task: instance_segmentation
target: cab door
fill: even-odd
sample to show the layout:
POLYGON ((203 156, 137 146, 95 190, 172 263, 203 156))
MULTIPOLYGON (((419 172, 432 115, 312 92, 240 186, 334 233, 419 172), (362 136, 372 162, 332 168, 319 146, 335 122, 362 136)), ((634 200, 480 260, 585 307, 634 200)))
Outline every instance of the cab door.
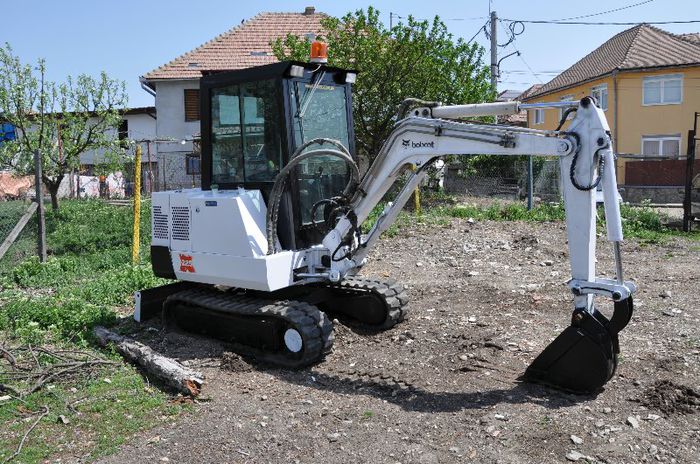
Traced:
MULTIPOLYGON (((293 150, 314 138, 328 138, 338 140, 352 153, 353 149, 350 103, 350 85, 337 85, 330 77, 318 76, 310 82, 303 80, 291 80, 290 85, 291 107, 291 130, 293 142, 293 150)), ((349 169, 344 161, 334 156, 326 155, 307 159, 301 162, 294 175, 296 229, 298 233, 297 246, 302 247, 319 241, 322 235, 312 224, 312 210, 314 205, 321 200, 341 195, 349 179, 349 169)), ((315 221, 323 221, 322 210, 316 212, 315 221)), ((317 149, 319 145, 308 147, 307 151, 317 149)), ((334 145, 325 144, 329 148, 337 149, 334 145)))

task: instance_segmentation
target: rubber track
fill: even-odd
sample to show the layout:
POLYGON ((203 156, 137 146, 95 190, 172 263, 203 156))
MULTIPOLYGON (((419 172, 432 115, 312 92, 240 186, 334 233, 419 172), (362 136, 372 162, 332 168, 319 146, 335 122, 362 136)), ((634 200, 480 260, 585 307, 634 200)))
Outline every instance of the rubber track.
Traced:
POLYGON ((370 328, 386 330, 391 328, 403 321, 408 312, 407 306, 409 298, 404 285, 393 280, 385 281, 374 279, 354 276, 344 278, 341 282, 329 285, 332 288, 336 288, 355 293, 362 294, 370 292, 385 302, 387 312, 386 317, 383 323, 378 325, 372 325, 370 328))
POLYGON ((164 304, 164 315, 167 315, 168 306, 179 303, 190 306, 203 308, 223 313, 243 315, 272 317, 281 319, 300 333, 303 341, 302 357, 290 358, 288 351, 270 352, 244 345, 234 343, 235 349, 239 354, 253 356, 257 360, 289 368, 300 368, 319 361, 331 350, 334 338, 332 323, 325 313, 309 303, 291 300, 276 301, 259 299, 240 293, 221 292, 215 289, 196 288, 179 292, 169 296, 164 304))

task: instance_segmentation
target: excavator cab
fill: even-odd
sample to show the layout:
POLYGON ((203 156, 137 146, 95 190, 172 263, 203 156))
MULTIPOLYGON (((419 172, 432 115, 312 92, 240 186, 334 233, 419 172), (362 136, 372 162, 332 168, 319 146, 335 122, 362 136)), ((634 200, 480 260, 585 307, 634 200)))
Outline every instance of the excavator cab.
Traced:
MULTIPOLYGON (((201 79, 202 190, 227 190, 241 187, 247 190, 260 190, 266 203, 276 177, 297 149, 310 140, 320 138, 337 140, 347 148, 351 154, 355 153, 353 128, 351 87, 356 73, 314 63, 282 62, 254 68, 208 75, 201 79)), ((312 209, 317 202, 340 194, 347 184, 349 174, 347 164, 338 158, 321 156, 302 161, 293 172, 291 184, 281 203, 277 234, 283 249, 300 249, 319 242, 322 237, 312 221, 312 209)))

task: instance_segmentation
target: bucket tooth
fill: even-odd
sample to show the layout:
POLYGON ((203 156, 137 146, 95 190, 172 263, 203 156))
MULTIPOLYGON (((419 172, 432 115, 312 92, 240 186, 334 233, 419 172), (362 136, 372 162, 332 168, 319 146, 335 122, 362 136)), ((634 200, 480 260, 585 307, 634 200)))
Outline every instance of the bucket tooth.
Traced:
POLYGON ((573 314, 571 324, 537 356, 520 379, 543 384, 574 393, 596 393, 612 377, 617 366, 617 355, 619 351, 618 333, 626 326, 632 315, 632 298, 616 302, 613 316, 610 321, 601 313, 593 308, 592 313, 582 309, 576 309, 573 314))

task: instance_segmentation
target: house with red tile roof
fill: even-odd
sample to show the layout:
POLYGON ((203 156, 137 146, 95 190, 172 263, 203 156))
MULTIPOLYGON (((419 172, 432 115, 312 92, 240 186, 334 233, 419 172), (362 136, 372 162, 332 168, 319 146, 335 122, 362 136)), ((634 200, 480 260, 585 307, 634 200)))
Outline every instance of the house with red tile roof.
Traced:
POLYGON ((214 72, 237 70, 277 62, 270 45, 273 41, 290 33, 301 37, 321 32, 321 20, 327 15, 315 11, 315 7, 306 7, 303 12, 267 12, 261 13, 192 50, 149 72, 140 77, 142 88, 153 95, 158 116, 156 124, 158 168, 158 178, 161 189, 186 188, 199 185, 199 161, 196 144, 200 130, 199 99, 199 80, 203 75, 214 72))
MULTIPOLYGON (((647 199, 671 203, 681 203, 685 174, 685 155, 688 145, 688 131, 693 128, 695 112, 700 111, 700 33, 674 34, 647 24, 639 24, 613 36, 553 79, 536 89, 529 89, 520 99, 528 103, 576 100, 591 94, 604 111, 611 130, 616 153, 630 155, 619 157, 617 166, 618 180, 626 200, 635 202, 647 199)), ((561 111, 556 109, 529 110, 528 127, 540 129, 556 129, 561 117, 561 111)), ((696 161, 696 172, 700 172, 700 161, 696 161)))

